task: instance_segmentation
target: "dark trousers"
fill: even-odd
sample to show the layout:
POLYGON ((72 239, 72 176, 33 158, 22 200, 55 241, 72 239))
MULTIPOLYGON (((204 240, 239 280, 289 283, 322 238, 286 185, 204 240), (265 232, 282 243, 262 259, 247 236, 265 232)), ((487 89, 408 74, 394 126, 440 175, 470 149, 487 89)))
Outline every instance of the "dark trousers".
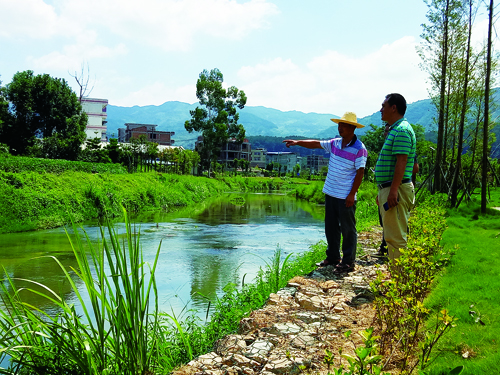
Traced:
POLYGON ((355 213, 356 207, 356 203, 350 207, 346 207, 345 203, 345 199, 340 199, 325 195, 325 233, 328 246, 326 252, 327 260, 335 262, 341 259, 340 248, 342 238, 342 262, 348 264, 354 263, 356 256, 357 237, 355 213))

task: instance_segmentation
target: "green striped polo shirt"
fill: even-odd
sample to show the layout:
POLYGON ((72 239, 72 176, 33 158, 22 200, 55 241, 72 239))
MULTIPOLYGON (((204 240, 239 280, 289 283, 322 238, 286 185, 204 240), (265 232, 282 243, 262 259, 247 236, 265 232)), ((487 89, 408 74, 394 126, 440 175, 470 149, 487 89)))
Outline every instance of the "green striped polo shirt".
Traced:
POLYGON ((375 166, 375 179, 378 185, 379 184, 392 181, 394 176, 396 161, 397 160, 396 155, 401 154, 409 155, 408 156, 407 162, 403 179, 411 179, 416 150, 416 139, 413 129, 407 120, 403 118, 397 121, 392 125, 382 148, 379 154, 377 162, 375 166))

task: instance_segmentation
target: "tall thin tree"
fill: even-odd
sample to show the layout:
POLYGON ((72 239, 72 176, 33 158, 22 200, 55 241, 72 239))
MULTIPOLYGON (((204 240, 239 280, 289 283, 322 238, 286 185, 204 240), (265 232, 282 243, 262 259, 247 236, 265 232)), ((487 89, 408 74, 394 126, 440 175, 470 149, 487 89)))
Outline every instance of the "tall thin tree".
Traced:
POLYGON ((481 213, 486 213, 487 195, 488 151, 488 142, 489 108, 490 83, 491 73, 491 66, 492 32, 493 22, 494 0, 490 0, 489 11, 489 24, 488 31, 487 54, 487 67, 486 71, 485 94, 484 120, 483 129, 483 149, 482 172, 481 201, 481 213))
POLYGON ((461 114, 460 119, 458 141, 456 165, 452 182, 451 203, 451 207, 455 207, 457 201, 458 183, 462 169, 462 158, 463 142, 465 122, 465 118, 468 106, 468 94, 469 72, 471 49, 471 42, 473 18, 474 17, 473 10, 473 0, 468 0, 469 11, 468 18, 468 29, 467 46, 465 62, 465 68, 463 94, 461 114))

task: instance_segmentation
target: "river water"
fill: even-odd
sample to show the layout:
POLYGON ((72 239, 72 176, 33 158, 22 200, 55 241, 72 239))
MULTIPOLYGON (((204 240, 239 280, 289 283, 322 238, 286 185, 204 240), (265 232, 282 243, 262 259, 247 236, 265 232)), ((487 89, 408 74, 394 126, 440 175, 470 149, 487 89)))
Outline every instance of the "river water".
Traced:
MULTIPOLYGON (((208 304, 206 296, 221 295, 223 287, 229 283, 241 284, 244 276, 246 283, 251 282, 260 268, 271 259, 277 247, 281 248, 284 255, 303 252, 323 238, 323 222, 324 208, 283 195, 271 194, 228 194, 221 198, 173 213, 156 212, 143 214, 132 217, 136 230, 141 232, 140 239, 145 260, 152 262, 161 241, 161 249, 156 274, 160 309, 178 315, 185 309, 195 309, 203 316, 208 304)), ((75 297, 58 266, 49 255, 57 257, 65 267, 77 267, 64 227, 42 231, 0 235, 0 263, 11 277, 36 280, 61 294, 70 302, 76 302, 75 297)), ((89 222, 82 225, 92 242, 97 243, 100 237, 98 223, 89 222)), ((48 310, 52 307, 41 297, 29 294, 27 302, 48 310)), ((124 233, 125 227, 121 221, 115 221, 114 226, 118 233, 124 233)), ((16 282, 17 286, 23 286, 23 282, 16 282)))

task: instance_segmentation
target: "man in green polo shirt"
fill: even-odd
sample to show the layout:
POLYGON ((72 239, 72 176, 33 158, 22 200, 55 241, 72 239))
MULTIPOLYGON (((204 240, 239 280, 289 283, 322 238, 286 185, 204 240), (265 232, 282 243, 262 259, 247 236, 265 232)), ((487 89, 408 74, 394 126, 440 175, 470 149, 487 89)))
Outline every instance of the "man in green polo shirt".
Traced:
POLYGON ((404 117, 406 110, 406 101, 402 95, 394 93, 386 96, 381 108, 381 119, 391 127, 379 155, 375 168, 375 178, 379 189, 377 200, 382 218, 384 230, 384 236, 388 246, 388 255, 391 260, 397 259, 400 255, 399 249, 406 247, 407 241, 407 231, 409 215, 415 201, 414 187, 411 180, 414 163, 416 147, 416 140, 414 132, 410 124, 404 117))

